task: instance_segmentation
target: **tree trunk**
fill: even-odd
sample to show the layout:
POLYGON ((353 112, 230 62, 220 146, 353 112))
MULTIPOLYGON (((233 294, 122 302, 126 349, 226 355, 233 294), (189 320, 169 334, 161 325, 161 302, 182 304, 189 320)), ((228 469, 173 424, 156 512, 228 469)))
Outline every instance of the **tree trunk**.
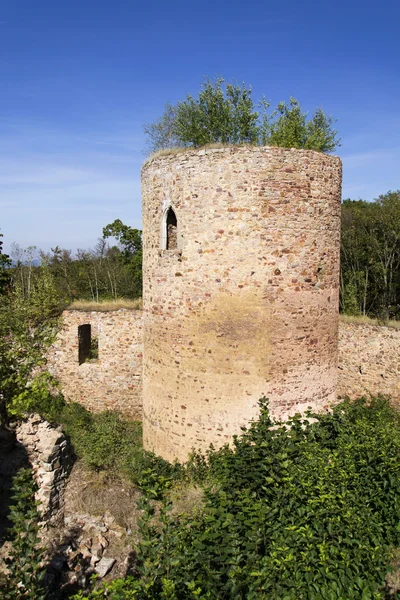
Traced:
POLYGON ((366 309, 367 295, 368 282, 368 278, 369 272, 367 268, 366 270, 365 283, 364 287, 363 306, 363 314, 365 317, 366 313, 366 309))

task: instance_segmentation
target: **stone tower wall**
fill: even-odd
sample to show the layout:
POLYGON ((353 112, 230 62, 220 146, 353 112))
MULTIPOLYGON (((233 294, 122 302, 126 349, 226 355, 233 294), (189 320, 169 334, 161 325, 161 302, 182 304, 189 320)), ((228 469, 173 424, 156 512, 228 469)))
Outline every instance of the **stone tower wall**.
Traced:
POLYGON ((104 410, 117 410, 129 419, 142 419, 142 362, 143 342, 142 311, 121 309, 107 312, 68 310, 64 311, 62 317, 62 327, 55 342, 49 350, 47 367, 60 381, 62 390, 67 400, 79 402, 87 408, 96 412, 104 410), (79 351, 78 326, 91 324, 92 335, 98 339, 98 359, 79 364, 79 351))
POLYGON ((258 398, 269 396, 272 413, 281 418, 310 406, 320 409, 335 401, 337 380, 338 304, 341 177, 341 163, 338 158, 311 151, 270 148, 238 148, 192 150, 154 158, 145 164, 142 171, 144 260, 144 370, 143 390, 144 446, 168 459, 184 459, 193 447, 205 449, 211 442, 218 446, 228 441, 258 413, 258 398), (173 206, 178 222, 178 250, 162 250, 164 216, 169 206, 173 206))
MULTIPOLYGON (((141 419, 142 411, 142 387, 141 383, 142 363, 142 346, 141 311, 116 313, 87 312, 67 311, 64 315, 64 325, 55 343, 48 351, 48 367, 60 377, 63 392, 69 399, 78 401, 92 410, 101 410, 112 409, 121 412, 127 419, 141 419), (103 360, 77 366, 78 351, 77 346, 77 326, 90 320, 102 329, 102 346, 103 360), (110 361, 104 359, 104 341, 108 337, 112 348, 110 361)), ((391 396, 395 402, 400 402, 400 329, 373 324, 349 322, 344 319, 339 322, 338 381, 337 390, 339 399, 348 396, 354 398, 364 395, 381 393, 391 396)))
POLYGON ((352 398, 370 394, 379 394, 390 395, 397 404, 400 400, 400 329, 372 324, 341 321, 339 329, 339 358, 338 391, 339 397, 348 396, 352 398))

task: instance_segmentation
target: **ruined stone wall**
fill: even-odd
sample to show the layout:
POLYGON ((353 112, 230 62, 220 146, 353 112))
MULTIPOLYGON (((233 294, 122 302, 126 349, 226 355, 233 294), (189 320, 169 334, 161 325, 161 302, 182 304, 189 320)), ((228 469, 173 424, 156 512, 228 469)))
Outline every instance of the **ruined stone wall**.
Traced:
POLYGON ((74 461, 72 448, 68 439, 60 429, 53 426, 38 415, 31 415, 26 421, 19 423, 16 430, 18 442, 24 446, 38 487, 35 497, 39 503, 38 510, 44 520, 56 522, 61 518, 64 504, 64 489, 74 461))
POLYGON ((353 398, 370 393, 375 394, 379 393, 391 395, 394 400, 400 401, 400 329, 366 324, 348 323, 341 320, 339 330, 339 363, 338 394, 341 398, 347 395, 353 398))
POLYGON ((311 151, 270 148, 237 148, 194 150, 153 158, 144 165, 142 172, 144 262, 144 446, 169 459, 185 459, 192 447, 206 448, 211 442, 218 446, 228 441, 258 413, 258 399, 264 395, 270 398, 272 413, 279 418, 310 406, 320 410, 336 399, 337 360, 341 163, 338 158, 311 151), (178 250, 163 250, 164 217, 170 205, 177 216, 178 250))
POLYGON ((121 309, 109 312, 68 310, 62 314, 62 328, 55 342, 48 352, 48 369, 59 379, 66 400, 79 402, 87 408, 96 412, 107 409, 119 411, 131 419, 142 419, 142 360, 143 344, 142 311, 121 309), (90 323, 92 336, 98 338, 98 359, 79 364, 79 351, 78 326, 90 323))

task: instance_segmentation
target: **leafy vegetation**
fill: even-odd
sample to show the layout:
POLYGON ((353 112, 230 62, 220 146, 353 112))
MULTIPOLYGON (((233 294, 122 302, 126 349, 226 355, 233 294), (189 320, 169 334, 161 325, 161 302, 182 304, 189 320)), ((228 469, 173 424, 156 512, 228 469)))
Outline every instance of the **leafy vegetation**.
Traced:
POLYGON ((142 427, 140 422, 124 420, 117 412, 107 411, 93 414, 78 403, 66 403, 61 395, 48 400, 42 400, 34 406, 34 409, 51 422, 62 425, 63 429, 70 438, 76 454, 87 466, 99 471, 104 471, 129 479, 131 483, 139 486, 142 490, 146 490, 151 497, 160 498, 176 479, 183 474, 183 467, 177 463, 171 464, 161 458, 143 450, 142 439, 142 427))
POLYGON ((135 481, 135 473, 140 471, 139 465, 142 461, 141 424, 137 422, 123 421, 118 414, 113 412, 91 413, 79 404, 72 403, 64 405, 55 420, 63 425, 63 429, 70 437, 76 453, 88 466, 98 470, 106 469, 120 471, 129 470, 135 481))
MULTIPOLYGON (((187 465, 173 465, 142 451, 140 424, 124 422, 114 413, 92 414, 76 404, 66 405, 61 399, 47 406, 47 417, 63 422, 80 456, 92 468, 122 472, 141 487, 143 494, 139 502, 141 539, 137 552, 136 574, 125 579, 118 579, 73 597, 151 600, 209 599, 322 600, 385 599, 385 579, 392 549, 400 546, 400 415, 385 398, 343 402, 327 414, 297 416, 285 423, 271 422, 267 400, 262 400, 260 418, 234 440, 233 448, 226 446, 217 451, 211 448, 205 455, 194 453, 187 465), (186 483, 203 487, 202 500, 194 511, 177 513, 173 505, 173 489, 186 483)), ((41 598, 42 555, 37 542, 37 512, 32 500, 34 488, 29 471, 20 472, 14 484, 13 533, 16 537, 6 598, 41 598)))
POLYGON ((141 296, 142 292, 142 232, 125 225, 118 219, 112 223, 103 228, 103 240, 112 237, 117 239, 121 247, 119 257, 122 264, 127 266, 131 275, 132 285, 132 295, 135 297, 141 296))
POLYGON ((2 252, 2 248, 3 244, 2 239, 1 241, 2 234, 0 234, 0 295, 4 294, 7 286, 8 286, 10 278, 9 275, 9 268, 11 265, 11 261, 8 255, 2 252))
POLYGON ((340 143, 336 132, 332 127, 334 121, 319 108, 310 120, 301 109, 297 100, 291 97, 289 103, 280 102, 275 110, 269 113, 270 104, 264 98, 256 104, 253 100, 251 87, 234 83, 225 83, 224 79, 220 78, 213 81, 208 79, 204 80, 197 98, 189 95, 175 106, 167 104, 162 117, 153 123, 145 125, 144 130, 148 137, 148 154, 165 148, 186 147, 198 147, 213 143, 232 144, 273 145, 288 148, 302 148, 328 152, 334 151, 340 143))
POLYGON ((125 225, 118 219, 103 228, 103 236, 98 242, 95 248, 86 250, 79 249, 74 257, 71 251, 57 246, 46 253, 33 246, 24 249, 13 243, 11 252, 12 266, 7 261, 5 269, 1 271, 1 258, 7 256, 0 253, 0 287, 1 285, 1 273, 5 272, 12 285, 17 285, 28 294, 31 285, 44 269, 48 271, 53 278, 57 293, 64 303, 70 303, 77 299, 98 302, 123 298, 139 298, 142 293, 142 250, 141 231, 125 225), (114 243, 108 243, 113 239, 114 243))
POLYGON ((18 471, 13 480, 12 495, 13 504, 10 509, 9 519, 13 523, 8 533, 13 540, 11 553, 7 561, 7 565, 9 572, 4 588, 0 587, 1 597, 5 600, 41 600, 45 598, 42 582, 45 570, 44 565, 45 552, 40 546, 40 540, 38 535, 39 527, 39 515, 35 500, 35 492, 36 488, 30 469, 23 468, 18 471))
MULTIPOLYGON (((158 510, 148 495, 142 498, 141 544, 138 552, 137 577, 114 581, 88 594, 89 598, 187 599, 192 598, 212 599, 319 600, 379 599, 385 597, 385 576, 388 566, 390 548, 400 544, 400 416, 384 398, 341 403, 329 414, 309 415, 304 420, 298 416, 281 425, 270 421, 267 402, 261 401, 261 418, 233 442, 234 446, 192 457, 187 473, 205 487, 204 503, 195 515, 175 515, 167 493, 158 510)), ((82 592, 75 599, 86 597, 82 592)))
POLYGON ((57 329, 58 319, 62 306, 56 291, 53 278, 47 269, 43 269, 37 277, 29 279, 29 285, 24 287, 18 282, 8 288, 7 292, 0 296, 0 423, 4 425, 8 422, 9 414, 19 414, 29 411, 31 407, 48 397, 55 382, 42 368, 45 364, 45 351, 54 339, 57 329))
POLYGON ((340 295, 341 309, 344 313, 352 315, 368 315, 382 319, 400 319, 400 189, 380 196, 374 202, 345 200, 342 206, 341 280, 340 295))

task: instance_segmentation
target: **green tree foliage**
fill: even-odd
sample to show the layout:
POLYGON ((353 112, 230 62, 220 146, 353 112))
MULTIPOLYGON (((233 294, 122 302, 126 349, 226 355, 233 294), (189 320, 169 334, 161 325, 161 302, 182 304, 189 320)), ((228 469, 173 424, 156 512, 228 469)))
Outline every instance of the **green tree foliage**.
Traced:
POLYGON ((345 200, 342 206, 341 278, 341 310, 349 314, 364 314, 384 319, 400 317, 400 190, 388 192, 380 196, 373 202, 345 200))
POLYGON ((190 598, 240 600, 336 600, 383 599, 390 547, 400 545, 400 416, 384 398, 343 402, 327 414, 311 415, 312 419, 294 417, 285 424, 271 422, 266 401, 262 401, 260 419, 234 441, 234 446, 193 457, 191 469, 206 486, 204 503, 195 515, 177 515, 171 508, 167 494, 160 510, 146 495, 142 500, 141 543, 138 549, 137 578, 115 581, 90 594, 88 598, 125 598, 186 600, 190 598))
POLYGON ((45 269, 52 275, 58 296, 69 303, 75 300, 90 300, 96 302, 121 298, 139 298, 142 293, 142 249, 141 232, 123 224, 119 219, 103 228, 104 235, 92 249, 78 249, 75 257, 70 250, 57 246, 49 252, 43 252, 32 246, 25 249, 13 244, 11 253, 12 267, 6 271, 14 285, 18 285, 24 295, 29 295, 32 283, 40 272, 45 269), (115 237, 117 243, 110 245, 107 239, 115 237))
POLYGON ((225 83, 224 79, 220 78, 213 81, 205 78, 197 98, 189 95, 175 106, 166 105, 163 115, 153 123, 145 125, 144 130, 148 137, 148 149, 149 153, 165 148, 178 147, 198 147, 213 143, 235 144, 269 145, 290 148, 304 148, 327 152, 334 151, 340 143, 336 132, 332 127, 334 121, 319 108, 309 121, 306 113, 302 112, 297 100, 290 98, 289 106, 284 102, 279 103, 276 110, 269 114, 269 104, 264 98, 256 104, 253 100, 251 87, 234 83, 225 83))
POLYGON ((257 121, 259 116, 255 109, 250 90, 243 86, 228 84, 223 89, 223 79, 217 79, 214 85, 210 80, 206 80, 196 99, 188 95, 184 101, 177 104, 175 118, 175 136, 184 146, 193 145, 197 147, 215 142, 228 143, 257 143, 258 135, 257 121))
POLYGON ((118 219, 103 228, 103 239, 113 237, 117 239, 120 245, 120 258, 123 264, 129 268, 135 297, 141 296, 142 292, 142 232, 124 224, 118 219))
POLYGON ((76 257, 73 256, 71 251, 57 247, 52 249, 50 253, 41 253, 42 263, 48 266, 56 282, 57 290, 71 302, 77 299, 97 301, 108 299, 113 299, 124 296, 129 297, 133 295, 132 287, 128 270, 122 263, 120 259, 120 252, 116 247, 111 248, 101 238, 95 248, 86 250, 78 249, 76 257))
POLYGON ((300 148, 316 150, 323 152, 333 152, 340 143, 336 138, 337 132, 332 129, 333 119, 325 114, 319 107, 311 120, 307 120, 307 113, 303 113, 297 99, 291 98, 288 106, 285 102, 279 103, 276 110, 276 117, 267 128, 264 141, 266 145, 277 146, 289 148, 300 148))
POLYGON ((1 237, 3 237, 0 232, 0 295, 4 294, 8 285, 10 281, 10 273, 9 269, 11 265, 11 261, 8 255, 2 252, 2 248, 3 244, 1 237))
POLYGON ((78 270, 74 268, 72 253, 70 250, 63 249, 58 246, 52 248, 50 253, 41 252, 41 262, 48 267, 51 272, 54 279, 57 284, 57 288, 60 294, 72 301, 75 296, 77 291, 74 286, 76 280, 78 276, 78 270))
POLYGON ((12 538, 12 548, 10 557, 6 560, 9 571, 5 589, 1 590, 3 600, 44 600, 45 596, 42 583, 45 570, 44 565, 44 559, 45 551, 40 547, 39 528, 39 516, 35 500, 35 493, 36 487, 30 470, 23 468, 14 476, 12 489, 13 493, 9 519, 12 525, 8 533, 12 538))
POLYGON ((164 111, 160 118, 153 123, 144 125, 144 129, 145 133, 148 137, 148 147, 146 153, 148 154, 166 148, 176 147, 180 145, 179 141, 176 136, 175 129, 176 107, 172 106, 171 104, 167 103, 164 108, 164 111))
POLYGON ((29 281, 29 288, 23 286, 20 281, 16 281, 6 294, 0 296, 0 422, 7 425, 9 413, 16 414, 29 410, 30 406, 38 402, 49 395, 51 387, 54 383, 48 373, 43 370, 46 361, 45 351, 54 339, 57 330, 58 316, 62 308, 51 274, 46 268, 35 272, 29 281))

